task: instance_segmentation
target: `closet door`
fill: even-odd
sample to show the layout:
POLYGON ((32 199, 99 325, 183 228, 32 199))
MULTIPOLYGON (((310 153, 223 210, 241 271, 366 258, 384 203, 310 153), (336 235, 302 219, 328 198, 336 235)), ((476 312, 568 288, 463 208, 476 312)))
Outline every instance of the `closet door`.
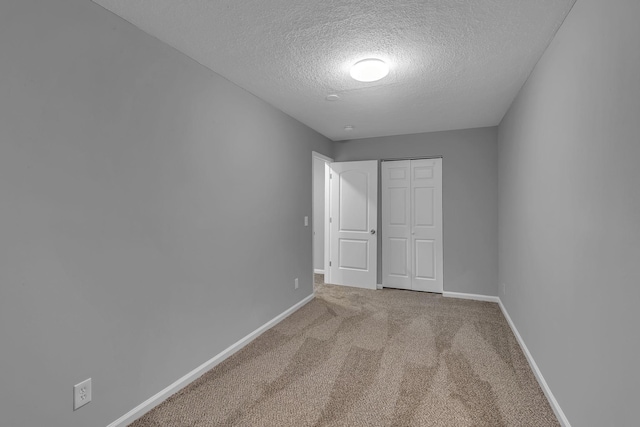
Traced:
POLYGON ((411 189, 410 178, 410 161, 405 161, 382 162, 382 238, 383 286, 404 289, 411 289, 411 278, 410 194, 411 189))
POLYGON ((412 267, 411 288, 414 290, 443 293, 443 228, 442 205, 442 159, 411 160, 411 233, 412 267))
POLYGON ((383 286, 395 288, 443 293, 443 237, 442 200, 442 159, 425 159, 423 160, 389 161, 382 163, 382 238, 383 286))

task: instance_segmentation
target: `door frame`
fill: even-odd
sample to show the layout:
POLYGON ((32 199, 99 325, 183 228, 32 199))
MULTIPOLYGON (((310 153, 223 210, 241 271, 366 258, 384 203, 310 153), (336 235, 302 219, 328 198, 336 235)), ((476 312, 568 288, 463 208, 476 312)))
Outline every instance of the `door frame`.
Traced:
POLYGON ((324 194, 324 200, 325 224, 323 240, 324 240, 324 275, 327 271, 327 264, 328 254, 327 243, 328 237, 327 228, 327 221, 328 195, 327 187, 328 183, 327 163, 332 163, 334 159, 312 150, 312 193, 312 211, 311 220, 312 242, 312 283, 315 283, 315 278, 314 276, 316 273, 314 261, 315 261, 315 242, 316 236, 312 233, 314 233, 316 217, 315 214, 315 172, 314 167, 316 159, 323 161, 325 163, 324 186, 325 189, 324 194))

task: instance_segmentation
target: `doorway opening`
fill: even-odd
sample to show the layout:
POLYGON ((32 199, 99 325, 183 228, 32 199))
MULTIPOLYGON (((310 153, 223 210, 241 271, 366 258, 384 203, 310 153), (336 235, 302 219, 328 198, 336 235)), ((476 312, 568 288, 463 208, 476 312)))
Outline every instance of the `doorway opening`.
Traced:
POLYGON ((325 270, 325 261, 328 249, 326 244, 325 227, 325 217, 328 206, 327 198, 328 196, 327 185, 327 164, 333 162, 333 159, 313 151, 312 156, 312 240, 313 276, 315 284, 320 279, 324 280, 325 270))

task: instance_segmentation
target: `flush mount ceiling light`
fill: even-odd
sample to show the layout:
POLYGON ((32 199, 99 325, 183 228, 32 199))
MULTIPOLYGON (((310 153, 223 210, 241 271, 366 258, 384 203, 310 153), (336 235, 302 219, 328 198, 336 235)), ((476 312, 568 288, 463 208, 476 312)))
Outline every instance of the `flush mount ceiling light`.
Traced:
POLYGON ((388 75, 389 71, 389 66, 384 61, 377 59, 364 59, 354 64, 350 70, 350 74, 353 79, 363 82, 371 82, 379 80, 388 75))

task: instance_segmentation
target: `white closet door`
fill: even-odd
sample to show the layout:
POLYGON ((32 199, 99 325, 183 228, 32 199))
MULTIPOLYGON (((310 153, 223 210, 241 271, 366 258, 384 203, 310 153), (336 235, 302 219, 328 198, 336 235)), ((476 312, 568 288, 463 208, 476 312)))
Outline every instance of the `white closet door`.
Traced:
POLYGON ((411 160, 411 189, 412 235, 413 263, 412 289, 422 291, 443 293, 443 249, 442 186, 442 159, 411 160))
POLYGON ((411 289, 412 283, 411 269, 410 198, 411 187, 410 178, 411 174, 410 161, 404 161, 382 162, 382 216, 383 220, 382 229, 382 238, 383 286, 404 289, 411 289))
POLYGON ((331 163, 330 193, 330 252, 329 283, 373 289, 377 289, 377 198, 378 168, 377 161, 361 161, 359 162, 339 162, 331 163))
POLYGON ((443 229, 442 206, 442 159, 426 159, 420 160, 384 162, 382 183, 383 223, 383 286, 439 293, 443 293, 443 229))

